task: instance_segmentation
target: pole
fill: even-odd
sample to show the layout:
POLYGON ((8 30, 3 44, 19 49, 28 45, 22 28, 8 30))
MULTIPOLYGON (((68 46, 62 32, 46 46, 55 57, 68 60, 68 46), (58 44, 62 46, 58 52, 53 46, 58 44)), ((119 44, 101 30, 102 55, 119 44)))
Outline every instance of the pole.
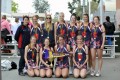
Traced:
POLYGON ((102 25, 103 21, 103 0, 100 0, 100 22, 102 25))
POLYGON ((91 17, 91 0, 89 0, 89 20, 91 17))
POLYGON ((85 14, 85 0, 83 0, 83 14, 85 14))

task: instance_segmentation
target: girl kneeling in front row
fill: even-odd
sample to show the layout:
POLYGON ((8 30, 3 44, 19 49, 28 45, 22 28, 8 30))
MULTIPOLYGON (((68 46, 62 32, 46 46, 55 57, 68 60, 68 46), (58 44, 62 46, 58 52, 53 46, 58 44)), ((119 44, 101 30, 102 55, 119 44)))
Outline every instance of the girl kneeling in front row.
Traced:
POLYGON ((82 36, 80 34, 79 36, 78 34, 77 38, 76 42, 77 40, 77 45, 73 47, 73 59, 74 65, 74 69, 73 73, 75 78, 82 77, 80 78, 85 78, 86 77, 87 69, 88 53, 88 47, 84 45, 82 36))
POLYGON ((48 57, 47 55, 48 55, 49 51, 52 51, 53 52, 53 48, 49 46, 50 45, 50 42, 49 39, 47 38, 44 40, 44 47, 40 49, 40 61, 41 61, 41 64, 40 64, 40 75, 42 78, 45 77, 45 76, 49 78, 52 77, 52 66, 50 66, 50 64, 51 62, 48 59, 46 59, 48 57), (47 56, 47 57, 46 56, 47 56))
POLYGON ((32 77, 35 76, 39 76, 38 63, 38 55, 36 45, 36 39, 33 35, 30 40, 30 44, 25 47, 25 56, 24 56, 26 64, 27 74, 32 77))
MULTIPOLYGON (((57 58, 57 60, 55 70, 55 76, 58 78, 62 76, 63 78, 67 78, 69 74, 69 59, 68 61, 69 57, 68 56, 64 56, 64 57, 57 58)), ((58 39, 58 43, 55 47, 55 50, 56 54, 62 53, 67 54, 68 54, 68 53, 70 50, 70 46, 67 44, 65 44, 65 40, 63 36, 59 36, 58 39)))

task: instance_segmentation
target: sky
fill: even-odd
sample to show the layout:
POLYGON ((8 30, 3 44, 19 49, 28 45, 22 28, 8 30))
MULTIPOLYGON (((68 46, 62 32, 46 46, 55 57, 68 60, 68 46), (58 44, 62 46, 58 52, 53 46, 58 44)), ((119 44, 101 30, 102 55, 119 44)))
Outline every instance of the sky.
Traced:
MULTIPOLYGON (((64 12, 65 14, 65 19, 68 20, 69 20, 71 14, 69 12, 68 6, 68 2, 71 2, 73 0, 48 0, 48 2, 50 5, 50 14, 51 12, 53 17, 56 11, 57 12, 64 12)), ((18 3, 19 6, 18 11, 20 13, 34 13, 35 11, 33 5, 32 7, 33 3, 31 3, 35 0, 13 0, 18 3)))

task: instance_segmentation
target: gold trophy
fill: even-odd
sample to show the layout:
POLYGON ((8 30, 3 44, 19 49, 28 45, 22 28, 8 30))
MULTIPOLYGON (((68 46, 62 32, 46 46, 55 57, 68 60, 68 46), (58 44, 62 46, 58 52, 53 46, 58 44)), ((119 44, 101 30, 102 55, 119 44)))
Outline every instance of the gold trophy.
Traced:
POLYGON ((51 62, 50 66, 53 67, 53 64, 52 63, 54 60, 53 52, 51 51, 49 51, 49 59, 47 59, 51 62))

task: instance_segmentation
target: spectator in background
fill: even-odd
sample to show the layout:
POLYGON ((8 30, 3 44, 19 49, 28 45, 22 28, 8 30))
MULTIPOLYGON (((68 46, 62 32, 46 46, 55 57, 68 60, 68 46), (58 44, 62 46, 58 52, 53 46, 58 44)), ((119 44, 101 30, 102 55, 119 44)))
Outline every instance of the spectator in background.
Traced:
MULTIPOLYGON (((115 30, 115 26, 114 23, 110 22, 110 17, 108 16, 106 16, 106 22, 103 23, 104 27, 105 25, 106 35, 113 35, 115 30)), ((112 40, 111 39, 113 38, 107 37, 108 42, 107 43, 108 45, 112 45, 112 40)))
POLYGON ((29 17, 28 16, 24 16, 23 18, 23 22, 22 23, 18 28, 15 34, 15 39, 18 43, 18 47, 20 51, 20 57, 21 55, 19 62, 19 67, 18 71, 19 75, 24 76, 23 69, 25 67, 25 63, 24 56, 25 46, 29 44, 30 42, 30 33, 31 31, 29 27, 28 28, 29 22, 29 17))
POLYGON ((15 18, 15 22, 13 23, 11 28, 13 35, 15 35, 17 28, 22 24, 19 22, 19 18, 15 18))
POLYGON ((7 34, 11 34, 11 31, 9 23, 6 19, 6 15, 4 15, 2 16, 1 25, 1 43, 4 44, 5 42, 5 41, 7 34))

